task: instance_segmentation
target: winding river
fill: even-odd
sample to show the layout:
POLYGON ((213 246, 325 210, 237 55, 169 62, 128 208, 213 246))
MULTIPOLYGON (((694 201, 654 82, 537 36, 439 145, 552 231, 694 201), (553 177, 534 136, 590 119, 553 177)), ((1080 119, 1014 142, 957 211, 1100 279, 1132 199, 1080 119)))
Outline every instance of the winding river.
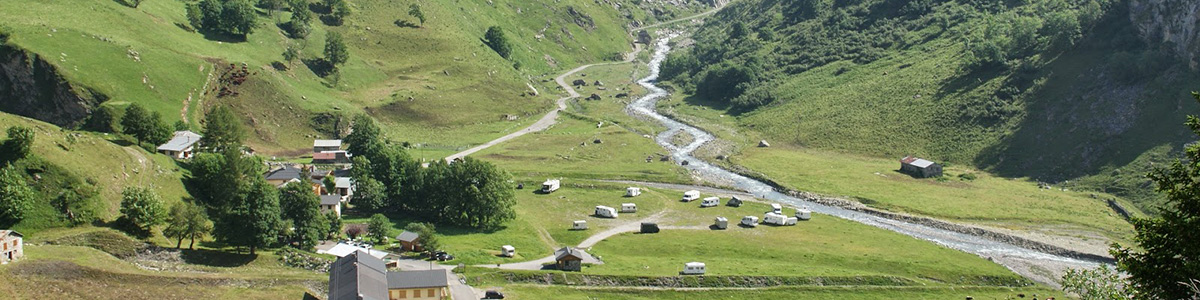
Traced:
POLYGON ((778 192, 767 184, 712 165, 692 156, 692 152, 704 144, 715 139, 713 135, 701 129, 667 117, 657 112, 656 104, 659 99, 668 95, 667 91, 655 85, 661 65, 670 49, 669 40, 678 36, 673 34, 658 40, 649 64, 650 74, 637 82, 650 93, 630 103, 627 109, 628 113, 653 119, 668 128, 655 137, 656 142, 669 151, 675 160, 690 162, 684 167, 703 178, 720 179, 722 184, 728 184, 764 199, 798 207, 807 206, 815 213, 837 217, 885 229, 984 257, 999 263, 1016 272, 1039 282, 1056 285, 1054 276, 1038 275, 1032 269, 1059 269, 1057 273, 1066 268, 1085 268, 1096 267, 1097 263, 1040 252, 980 237, 877 216, 861 212, 823 205, 803 200, 778 192), (687 146, 677 147, 671 143, 672 137, 682 131, 695 138, 687 146))

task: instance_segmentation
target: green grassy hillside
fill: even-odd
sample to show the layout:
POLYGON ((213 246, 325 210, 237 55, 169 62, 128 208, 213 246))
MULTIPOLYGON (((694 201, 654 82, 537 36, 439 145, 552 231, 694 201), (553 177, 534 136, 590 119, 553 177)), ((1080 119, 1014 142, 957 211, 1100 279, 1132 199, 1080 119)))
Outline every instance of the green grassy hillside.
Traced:
POLYGON ((664 67, 664 75, 690 95, 687 104, 711 107, 736 117, 736 127, 758 133, 772 142, 887 158, 913 154, 944 162, 976 166, 1006 177, 1022 177, 1108 192, 1131 198, 1143 208, 1152 208, 1155 198, 1141 176, 1152 162, 1160 161, 1192 138, 1181 124, 1184 114, 1200 108, 1187 94, 1199 74, 1171 56, 1158 51, 1159 45, 1144 43, 1134 30, 1125 1, 1045 1, 1029 3, 990 1, 776 1, 754 0, 733 3, 694 34, 695 45, 675 53, 664 67))
POLYGON ((349 1, 353 12, 341 26, 327 26, 316 20, 307 40, 288 38, 277 24, 289 20, 291 12, 257 9, 257 29, 243 40, 189 32, 185 12, 186 1, 148 1, 133 9, 119 1, 81 0, 29 2, 0 0, 0 27, 11 35, 7 43, 30 52, 54 65, 66 80, 102 92, 111 99, 102 105, 121 106, 134 101, 162 114, 168 121, 183 120, 198 128, 197 121, 211 105, 230 105, 238 109, 254 132, 251 143, 257 150, 273 154, 294 154, 307 147, 312 137, 337 135, 332 119, 366 111, 381 120, 394 138, 432 146, 459 147, 488 140, 528 121, 528 117, 550 108, 550 100, 558 96, 549 81, 550 75, 582 63, 611 59, 615 53, 629 51, 632 37, 625 33, 630 24, 646 24, 705 9, 698 1, 681 7, 660 3, 620 1, 399 1, 365 0, 349 1), (325 35, 329 30, 343 34, 352 54, 336 79, 318 77, 303 61, 321 58, 325 35), (489 25, 504 28, 514 49, 511 61, 503 59, 480 41, 489 25), (234 86, 220 82, 223 74, 233 66, 245 64, 250 74, 245 83, 234 86), (406 13, 410 4, 420 4, 428 19, 421 28, 396 26, 398 20, 417 21, 406 13), (288 46, 302 48, 300 61, 285 62, 282 54, 288 46), (226 85, 239 94, 216 98, 215 89, 226 85), (515 122, 500 120, 505 113, 523 117, 515 122), (528 83, 539 90, 540 96, 522 96, 529 91, 528 83))

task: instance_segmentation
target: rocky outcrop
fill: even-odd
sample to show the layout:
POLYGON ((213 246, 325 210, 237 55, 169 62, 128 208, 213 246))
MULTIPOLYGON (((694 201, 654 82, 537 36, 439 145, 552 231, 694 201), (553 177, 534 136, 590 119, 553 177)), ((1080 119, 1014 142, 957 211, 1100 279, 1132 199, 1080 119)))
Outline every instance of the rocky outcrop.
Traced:
POLYGON ((9 45, 0 45, 0 111, 30 117, 64 127, 78 127, 100 103, 106 100, 107 96, 88 88, 71 84, 59 74, 57 68, 40 56, 9 45))
POLYGON ((1178 56, 1188 61, 1190 67, 1194 70, 1200 67, 1196 55, 1200 48, 1200 31, 1197 31, 1197 24, 1200 20, 1200 0, 1129 0, 1130 19, 1136 28, 1140 36, 1150 44, 1159 46, 1169 50, 1178 56))

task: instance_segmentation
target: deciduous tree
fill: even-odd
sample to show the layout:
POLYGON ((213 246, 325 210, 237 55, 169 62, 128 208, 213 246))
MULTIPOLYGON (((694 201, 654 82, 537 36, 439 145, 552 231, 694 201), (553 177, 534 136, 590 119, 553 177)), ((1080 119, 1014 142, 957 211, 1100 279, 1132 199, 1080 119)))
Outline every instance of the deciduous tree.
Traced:
POLYGON ((426 20, 426 18, 424 14, 419 5, 414 3, 410 5, 410 9, 408 13, 409 15, 414 17, 418 19, 420 26, 424 27, 423 26, 423 24, 426 20))
POLYGON ((164 223, 167 212, 161 199, 156 193, 147 188, 139 187, 128 187, 123 190, 120 208, 123 218, 138 229, 144 231, 149 231, 152 226, 164 223))
POLYGON ((509 59, 512 51, 512 46, 499 26, 490 26, 485 34, 484 41, 486 45, 487 45, 503 58, 509 59))
POLYGON ((376 213, 369 218, 368 225, 368 237, 378 242, 382 243, 387 238, 389 229, 391 228, 391 223, 389 219, 382 214, 376 213))
POLYGON ((32 209, 36 195, 34 191, 27 182, 24 175, 17 168, 10 165, 0 169, 0 221, 7 223, 14 223, 24 218, 29 210, 32 209))
POLYGON ((203 239, 212 229, 212 224, 208 219, 206 214, 203 208, 191 202, 184 201, 171 206, 170 215, 167 222, 167 227, 162 231, 165 237, 177 239, 177 249, 180 248, 184 239, 190 239, 189 249, 194 249, 195 239, 203 239))
POLYGON ((324 53, 326 61, 334 68, 343 64, 348 61, 350 55, 349 51, 340 34, 336 32, 331 31, 327 33, 324 53))

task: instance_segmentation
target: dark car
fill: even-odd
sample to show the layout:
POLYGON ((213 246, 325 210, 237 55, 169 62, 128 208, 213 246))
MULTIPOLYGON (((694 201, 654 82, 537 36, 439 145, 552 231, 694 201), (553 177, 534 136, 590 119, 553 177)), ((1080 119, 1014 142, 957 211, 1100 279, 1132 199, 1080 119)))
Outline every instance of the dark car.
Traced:
POLYGON ((503 299, 505 298, 504 294, 498 291, 493 290, 485 291, 485 295, 484 299, 503 299))
POLYGON ((434 253, 433 258, 439 261, 444 261, 453 260, 454 256, 447 253, 443 251, 438 251, 434 253))

